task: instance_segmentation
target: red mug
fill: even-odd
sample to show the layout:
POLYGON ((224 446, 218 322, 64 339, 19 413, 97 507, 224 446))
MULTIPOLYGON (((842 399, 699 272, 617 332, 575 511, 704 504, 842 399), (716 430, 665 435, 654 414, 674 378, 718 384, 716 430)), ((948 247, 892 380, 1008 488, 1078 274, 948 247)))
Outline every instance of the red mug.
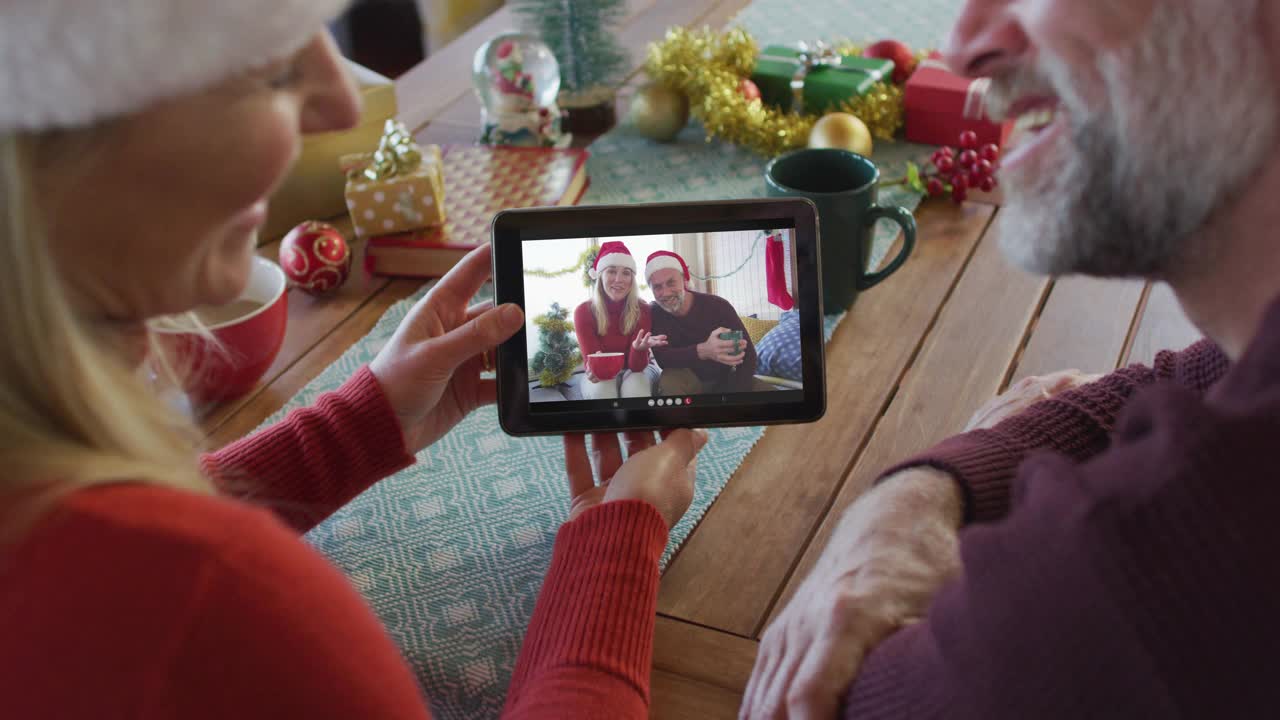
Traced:
POLYGON ((253 389, 271 366, 279 352, 284 340, 288 314, 286 277, 277 263, 255 256, 247 286, 236 301, 220 308, 202 308, 195 312, 206 321, 205 328, 216 342, 188 329, 171 327, 160 328, 161 341, 167 345, 183 378, 183 388, 193 405, 199 407, 241 396, 253 389))
POLYGON ((601 380, 612 380, 623 370, 625 357, 624 353, 594 353, 589 356, 589 369, 601 380))

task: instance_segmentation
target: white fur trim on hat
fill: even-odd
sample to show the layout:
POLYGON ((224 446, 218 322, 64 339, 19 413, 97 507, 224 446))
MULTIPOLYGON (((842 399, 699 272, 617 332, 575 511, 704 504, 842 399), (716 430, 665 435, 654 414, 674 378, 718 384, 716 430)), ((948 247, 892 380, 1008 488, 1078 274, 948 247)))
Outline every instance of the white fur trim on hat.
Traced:
POLYGON ((595 267, 589 275, 594 279, 598 278, 601 272, 608 267, 616 267, 629 269, 634 272, 636 269, 636 264, 633 257, 629 253, 621 252, 612 252, 605 255, 601 255, 597 259, 595 267))
POLYGON ((652 259, 646 264, 645 273, 645 278, 648 282, 654 273, 661 270, 670 269, 678 271, 685 278, 685 269, 680 260, 673 256, 669 255, 661 255, 652 259))
POLYGON ((311 40, 350 0, 41 0, 6 0, 0 4, 0 112, 0 132, 78 127, 138 111, 160 100, 200 91, 235 75, 292 54, 311 40))

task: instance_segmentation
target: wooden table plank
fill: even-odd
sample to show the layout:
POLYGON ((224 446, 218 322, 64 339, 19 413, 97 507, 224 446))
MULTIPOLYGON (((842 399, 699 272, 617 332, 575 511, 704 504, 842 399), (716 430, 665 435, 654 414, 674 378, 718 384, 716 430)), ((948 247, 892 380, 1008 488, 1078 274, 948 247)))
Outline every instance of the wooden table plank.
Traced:
POLYGON ((698 27, 705 26, 713 28, 726 28, 733 24, 740 12, 750 4, 750 0, 721 0, 716 6, 700 18, 692 27, 698 27))
POLYGON ((1009 267, 999 251, 994 229, 986 234, 918 357, 903 382, 814 539, 810 543, 772 614, 785 605, 800 581, 807 576, 844 511, 884 469, 959 430, 979 405, 991 397, 1003 381, 1049 281, 1009 267))
MULTIPOLYGON (((347 283, 333 295, 317 299, 298 289, 289 290, 288 317, 284 342, 276 359, 256 388, 244 396, 227 401, 205 411, 200 418, 201 426, 206 434, 215 433, 230 419, 252 404, 253 400, 271 386, 323 339, 339 327, 366 302, 385 288, 389 281, 385 278, 371 277, 361 271, 358 261, 347 283)), ((258 248, 258 255, 274 261, 278 255, 279 240, 258 248)), ((350 220, 336 220, 334 224, 350 238, 350 220)), ((358 246, 352 249, 359 257, 363 250, 358 246)))
POLYGON ((656 622, 653 668, 740 693, 745 689, 755 660, 758 646, 757 641, 659 615, 656 622))
POLYGON ((1012 380, 1072 368, 1088 373, 1107 373, 1117 367, 1134 324, 1144 292, 1145 282, 1133 280, 1113 280, 1073 276, 1060 279, 1055 283, 1031 335, 1031 339, 1020 359, 1012 380))
POLYGON ((469 145, 476 144, 481 135, 479 116, 469 125, 461 125, 441 120, 433 121, 414 135, 415 140, 421 144, 433 144, 442 146, 453 145, 469 145))
POLYGON ((1202 338, 1203 334, 1188 320, 1171 288, 1166 283, 1158 283, 1151 286, 1131 347, 1128 351, 1126 363, 1152 363, 1157 353, 1163 350, 1180 350, 1202 338))
POLYGON ((679 675, 663 671, 656 670, 652 673, 650 718, 664 720, 736 720, 741 698, 741 693, 689 679, 679 675))
POLYGON ((859 297, 827 349, 828 415, 817 424, 770 427, 664 574, 658 599, 661 613, 744 636, 753 636, 815 527, 820 523, 869 432, 884 409, 902 372, 917 349, 994 212, 990 206, 971 204, 959 208, 947 202, 929 201, 917 213, 920 241, 914 255, 890 281, 859 297))
POLYGON ((422 283, 415 280, 399 279, 385 282, 380 291, 370 297, 341 322, 331 323, 331 331, 316 342, 311 349, 270 384, 254 395, 213 431, 207 439, 208 449, 217 449, 249 433, 286 403, 322 371, 334 362, 350 347, 369 332, 389 307, 399 300, 409 296, 421 288, 422 283))

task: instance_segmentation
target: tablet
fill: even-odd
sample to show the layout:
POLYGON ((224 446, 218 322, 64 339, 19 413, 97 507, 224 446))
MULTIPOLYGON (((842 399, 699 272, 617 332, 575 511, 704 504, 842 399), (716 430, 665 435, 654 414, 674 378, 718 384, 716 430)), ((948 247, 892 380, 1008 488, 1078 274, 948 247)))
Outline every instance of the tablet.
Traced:
POLYGON ((498 410, 502 429, 516 436, 578 432, 799 423, 817 421, 825 411, 825 376, 817 217, 814 205, 805 198, 724 201, 506 210, 496 215, 491 225, 496 303, 518 303, 527 315, 525 328, 496 351, 498 410))

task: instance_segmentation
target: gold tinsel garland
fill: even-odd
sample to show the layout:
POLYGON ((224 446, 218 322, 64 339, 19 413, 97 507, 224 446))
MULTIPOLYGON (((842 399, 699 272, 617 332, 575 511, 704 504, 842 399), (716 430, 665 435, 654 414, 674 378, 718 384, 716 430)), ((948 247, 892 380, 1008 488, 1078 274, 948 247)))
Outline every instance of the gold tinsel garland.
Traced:
MULTIPOLYGON (((700 30, 672 28, 662 42, 650 46, 645 70, 653 80, 683 92, 690 100, 691 113, 704 125, 709 139, 717 137, 767 156, 774 156, 789 150, 805 147, 817 117, 786 112, 765 105, 758 100, 747 100, 741 93, 742 80, 752 75, 758 53, 757 43, 744 29, 736 28, 720 33, 707 28, 700 30)), ((878 82, 867 94, 842 104, 837 110, 853 114, 863 121, 875 137, 890 140, 904 124, 903 90, 890 82, 878 82)), ((862 49, 850 43, 835 47, 843 55, 859 55, 862 49)))

